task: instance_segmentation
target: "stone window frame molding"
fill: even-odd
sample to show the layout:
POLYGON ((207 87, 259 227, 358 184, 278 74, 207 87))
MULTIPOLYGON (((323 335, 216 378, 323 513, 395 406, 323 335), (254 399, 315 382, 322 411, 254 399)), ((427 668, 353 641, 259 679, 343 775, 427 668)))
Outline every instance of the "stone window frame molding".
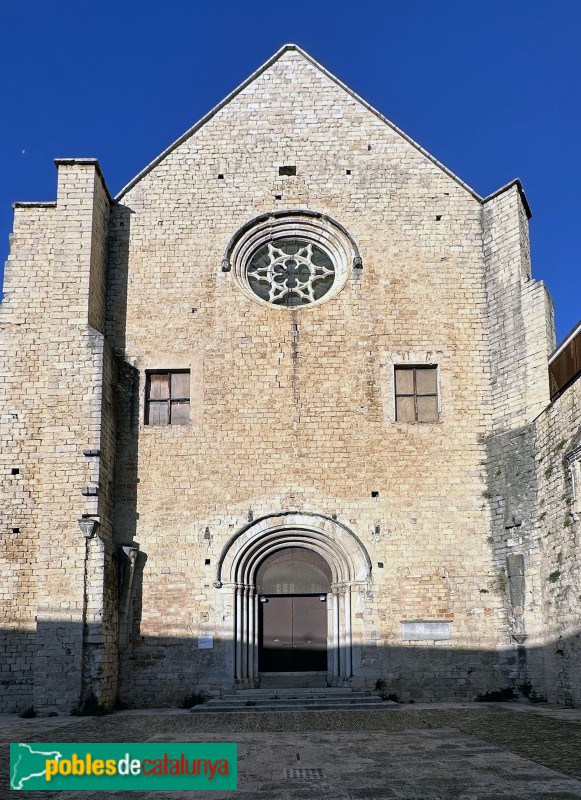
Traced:
POLYGON ((247 297, 260 305, 284 311, 308 310, 334 298, 345 286, 353 274, 361 273, 363 264, 358 247, 353 238, 341 224, 325 214, 304 209, 267 212, 251 219, 234 234, 227 245, 222 263, 222 272, 232 272, 236 284, 247 297), (327 253, 333 263, 335 274, 333 285, 323 296, 313 302, 297 305, 276 304, 260 297, 250 287, 247 271, 248 265, 252 257, 261 246, 276 240, 297 237, 317 246, 327 253))

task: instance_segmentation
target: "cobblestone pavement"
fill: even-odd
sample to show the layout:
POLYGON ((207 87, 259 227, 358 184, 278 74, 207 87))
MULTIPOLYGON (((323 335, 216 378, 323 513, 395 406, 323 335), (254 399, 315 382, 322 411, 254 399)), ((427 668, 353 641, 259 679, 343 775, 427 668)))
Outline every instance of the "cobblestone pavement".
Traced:
MULTIPOLYGON (((100 718, 59 718, 24 720, 14 716, 0 717, 0 741, 62 742, 227 741, 238 742, 239 788, 237 792, 147 792, 147 800, 179 800, 183 798, 256 800, 368 800, 396 798, 418 800, 581 800, 581 710, 502 704, 405 705, 387 711, 327 712, 217 715, 197 715, 175 710, 126 711, 100 718), (283 770, 287 768, 322 768, 325 777, 312 782, 283 778, 283 770)), ((109 800, 136 800, 138 792, 8 792, 8 743, 0 745, 0 798, 19 797, 25 800, 109 800)))

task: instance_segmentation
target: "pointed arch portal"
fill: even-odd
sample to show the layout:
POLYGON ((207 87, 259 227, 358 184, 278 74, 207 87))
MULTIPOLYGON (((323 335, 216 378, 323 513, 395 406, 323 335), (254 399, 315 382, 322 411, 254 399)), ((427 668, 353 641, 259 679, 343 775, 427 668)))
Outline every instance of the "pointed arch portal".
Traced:
POLYGON ((261 643, 259 625, 260 586, 259 571, 264 563, 272 563, 271 556, 291 548, 313 553, 311 560, 306 553, 305 561, 319 564, 318 570, 328 576, 327 631, 327 682, 332 686, 351 679, 353 672, 352 597, 354 587, 366 588, 371 578, 371 562, 363 545, 356 535, 340 522, 321 515, 293 512, 288 512, 261 518, 248 524, 234 535, 225 546, 218 562, 215 587, 232 588, 234 608, 234 677, 236 684, 242 687, 252 687, 260 684, 259 650, 261 643))

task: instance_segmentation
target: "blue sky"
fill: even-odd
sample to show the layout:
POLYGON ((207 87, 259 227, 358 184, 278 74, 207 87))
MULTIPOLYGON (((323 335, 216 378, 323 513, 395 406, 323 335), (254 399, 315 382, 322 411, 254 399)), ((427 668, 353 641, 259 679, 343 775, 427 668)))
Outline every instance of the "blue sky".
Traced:
POLYGON ((20 4, 4 2, 0 9, 0 87, 4 111, 0 134, 0 265, 6 260, 13 200, 55 200, 56 187, 55 157, 97 157, 113 195, 151 160, 286 42, 296 42, 484 196, 518 176, 522 181, 533 212, 531 223, 533 275, 546 281, 555 303, 559 339, 581 319, 581 216, 579 132, 581 128, 581 4, 575 0, 538 1, 392 0, 343 5, 325 0, 291 3, 169 0, 165 3, 101 0, 97 4, 68 0, 20 0, 20 4))

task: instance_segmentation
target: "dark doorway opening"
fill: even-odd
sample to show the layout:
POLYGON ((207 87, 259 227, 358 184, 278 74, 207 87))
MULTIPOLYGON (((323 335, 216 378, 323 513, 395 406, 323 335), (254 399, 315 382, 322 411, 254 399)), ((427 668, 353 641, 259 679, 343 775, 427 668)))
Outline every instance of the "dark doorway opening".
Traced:
POLYGON ((327 670, 327 606, 326 595, 279 595, 261 596, 259 606, 259 635, 258 666, 260 672, 306 672, 327 670))

